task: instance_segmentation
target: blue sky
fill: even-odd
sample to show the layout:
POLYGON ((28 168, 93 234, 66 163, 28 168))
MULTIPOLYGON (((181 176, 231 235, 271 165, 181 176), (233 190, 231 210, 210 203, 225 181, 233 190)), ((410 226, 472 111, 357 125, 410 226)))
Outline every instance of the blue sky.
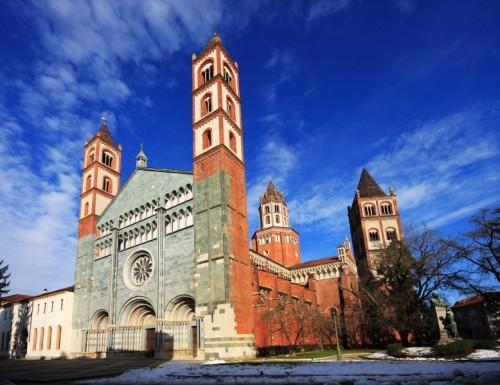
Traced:
POLYGON ((220 32, 224 44, 240 67, 250 229, 257 227, 257 200, 270 178, 286 194, 293 226, 301 233, 303 260, 335 254, 336 246, 349 232, 345 207, 351 203, 361 168, 365 165, 384 188, 395 186, 405 226, 427 224, 448 236, 467 229, 467 218, 481 208, 500 203, 500 3, 493 1, 346 1, 166 1, 6 1, 0 16, 0 226, 1 256, 11 265, 11 292, 34 293, 73 284, 82 145, 98 127, 101 115, 105 113, 116 141, 124 146, 122 184, 134 168, 134 158, 142 141, 151 166, 192 169, 190 55, 201 50, 214 32, 220 32))

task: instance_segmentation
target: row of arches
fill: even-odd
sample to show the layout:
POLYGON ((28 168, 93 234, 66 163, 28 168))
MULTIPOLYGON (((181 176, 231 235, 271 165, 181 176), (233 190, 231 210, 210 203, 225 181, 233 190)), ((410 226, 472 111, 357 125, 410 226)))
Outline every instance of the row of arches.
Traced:
MULTIPOLYGON (((371 203, 366 203, 363 207, 363 209, 365 216, 376 216, 377 214, 377 210, 375 204, 371 203)), ((382 202, 380 205, 380 209, 381 215, 392 215, 393 213, 393 208, 391 203, 389 202, 382 202)))
MULTIPOLYGON (((120 234, 118 240, 118 248, 120 251, 149 241, 158 237, 157 221, 153 221, 152 222, 120 234)), ((188 206, 175 212, 165 216, 165 234, 169 234, 193 225, 193 216, 192 207, 188 206)), ((104 251, 105 252, 109 252, 108 256, 111 252, 110 241, 101 243, 104 251)))
POLYGON ((269 235, 271 234, 266 234, 256 239, 259 245, 261 245, 270 243, 275 242, 280 242, 297 244, 299 243, 299 239, 297 237, 286 234, 285 235, 275 234, 269 235))
POLYGON ((51 349, 60 350, 61 346, 62 328, 60 324, 56 328, 56 340, 53 346, 52 340, 53 330, 51 325, 47 329, 47 334, 45 335, 45 327, 38 328, 34 328, 33 334, 31 338, 32 342, 32 351, 53 350, 51 349))
POLYGON ((158 200, 154 200, 145 204, 119 216, 119 221, 118 225, 120 229, 121 228, 128 226, 144 219, 153 216, 155 213, 155 208, 158 207, 158 200))
POLYGON ((193 198, 193 188, 191 184, 186 184, 188 185, 183 186, 178 189, 166 194, 165 195, 164 207, 167 208, 173 207, 184 202, 189 200, 193 198))
MULTIPOLYGON (((142 327, 155 326, 157 319, 156 313, 152 305, 146 298, 138 297, 130 300, 124 305, 120 313, 119 320, 119 326, 130 327, 142 327)), ((181 295, 174 298, 165 308, 164 320, 168 322, 172 322, 191 321, 195 319, 195 302, 193 297, 189 295, 181 295)), ((109 315, 107 311, 100 309, 94 313, 91 319, 90 326, 92 330, 105 330, 109 322, 109 315)))
POLYGON ((118 248, 120 251, 128 248, 134 246, 138 245, 157 238, 157 225, 156 220, 152 222, 147 224, 128 231, 120 234, 118 238, 118 248))

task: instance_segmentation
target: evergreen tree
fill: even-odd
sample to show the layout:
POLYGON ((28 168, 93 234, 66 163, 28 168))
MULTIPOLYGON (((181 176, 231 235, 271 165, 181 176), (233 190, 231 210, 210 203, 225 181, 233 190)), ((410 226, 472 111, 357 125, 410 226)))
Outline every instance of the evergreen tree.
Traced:
POLYGON ((4 262, 3 260, 0 260, 0 297, 8 293, 9 289, 9 287, 8 289, 10 282, 7 280, 10 278, 10 274, 8 272, 8 265, 3 266, 4 262))

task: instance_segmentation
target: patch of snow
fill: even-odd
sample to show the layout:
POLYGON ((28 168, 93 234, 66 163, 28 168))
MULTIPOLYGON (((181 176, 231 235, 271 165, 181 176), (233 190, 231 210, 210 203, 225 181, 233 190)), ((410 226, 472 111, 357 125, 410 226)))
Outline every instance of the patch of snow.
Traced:
POLYGON ((211 361, 207 361, 203 363, 201 364, 203 365, 217 365, 224 364, 227 362, 223 360, 209 360, 211 361))
POLYGON ((398 361, 365 361, 355 361, 265 364, 226 363, 222 365, 192 365, 169 363, 165 367, 153 368, 135 369, 116 377, 82 381, 88 384, 147 384, 198 385, 227 383, 248 384, 295 384, 299 383, 318 384, 341 382, 348 380, 357 385, 374 385, 399 383, 425 385, 431 384, 457 384, 461 381, 471 384, 480 383, 484 376, 488 377, 488 383, 500 383, 500 366, 494 362, 413 361, 408 362, 398 361))
POLYGON ((404 349, 403 350, 404 353, 411 357, 417 357, 430 356, 433 354, 432 349, 431 347, 408 347, 404 349))
POLYGON ((386 352, 388 351, 382 351, 378 352, 372 353, 366 356, 367 358, 374 359, 389 359, 391 356, 386 352))
POLYGON ((476 351, 470 354, 467 358, 472 360, 477 359, 500 359, 500 352, 493 350, 481 349, 477 349, 476 351))

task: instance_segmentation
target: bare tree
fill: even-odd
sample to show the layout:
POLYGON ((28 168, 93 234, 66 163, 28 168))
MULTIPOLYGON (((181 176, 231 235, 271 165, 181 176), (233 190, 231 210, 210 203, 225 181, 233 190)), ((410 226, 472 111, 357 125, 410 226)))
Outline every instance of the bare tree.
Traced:
POLYGON ((454 251, 456 256, 462 263, 463 267, 463 271, 456 276, 455 288, 464 293, 474 293, 483 295, 492 291, 498 291, 500 287, 500 208, 493 209, 482 209, 479 214, 472 217, 470 221, 472 225, 472 230, 453 240, 448 240, 447 243, 454 251))
POLYGON ((364 301, 367 314, 367 318, 380 317, 386 325, 386 332, 379 333, 382 338, 391 334, 391 330, 397 331, 403 343, 408 345, 408 338, 411 333, 418 339, 429 337, 426 332, 429 328, 430 300, 433 293, 444 289, 453 287, 457 278, 462 272, 457 260, 456 255, 447 243, 442 241, 435 232, 425 228, 419 231, 409 231, 405 241, 394 241, 380 255, 377 262, 377 274, 369 279, 365 284, 364 291, 364 301))
POLYGON ((289 353, 293 354, 301 349, 306 336, 310 334, 312 317, 313 313, 311 305, 306 302, 301 298, 297 298, 287 294, 280 293, 276 298, 269 298, 270 302, 262 316, 263 320, 267 322, 273 333, 277 332, 281 334, 287 342, 289 353))

